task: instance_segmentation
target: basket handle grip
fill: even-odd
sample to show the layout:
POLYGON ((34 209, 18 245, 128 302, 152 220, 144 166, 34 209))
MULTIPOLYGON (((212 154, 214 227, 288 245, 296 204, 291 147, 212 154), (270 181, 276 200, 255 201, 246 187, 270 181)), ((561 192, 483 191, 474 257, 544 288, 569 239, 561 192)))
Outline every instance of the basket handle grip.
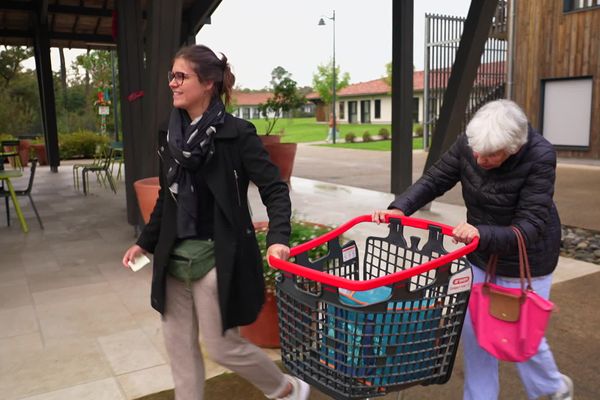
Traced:
MULTIPOLYGON (((472 242, 458 249, 415 267, 377 278, 366 281, 356 281, 332 275, 277 258, 269 255, 269 264, 274 268, 294 274, 335 287, 351 290, 362 291, 395 283, 439 267, 474 251, 478 245, 480 239, 476 237, 472 242)), ((321 236, 294 247, 290 251, 290 257, 317 247, 342 234, 357 224, 364 222, 372 222, 371 215, 361 215, 341 225, 337 228, 321 236)), ((386 223, 391 218, 400 219, 403 225, 423 229, 427 229, 432 225, 440 227, 444 235, 452 235, 453 227, 427 220, 404 216, 386 215, 386 223)))

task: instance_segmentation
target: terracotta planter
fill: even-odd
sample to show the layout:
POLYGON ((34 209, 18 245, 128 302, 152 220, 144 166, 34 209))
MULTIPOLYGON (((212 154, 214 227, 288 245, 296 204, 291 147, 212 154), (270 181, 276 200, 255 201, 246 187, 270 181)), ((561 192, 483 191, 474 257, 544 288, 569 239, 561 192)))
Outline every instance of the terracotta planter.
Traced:
POLYGON ((45 144, 32 144, 31 147, 34 151, 37 159, 38 159, 39 165, 48 165, 47 156, 46 151, 45 144))
POLYGON ((150 177, 134 181, 134 187, 140 211, 145 224, 149 223, 150 216, 153 210, 157 200, 160 186, 158 177, 150 177))
POLYGON ((259 137, 264 145, 275 143, 280 143, 281 137, 280 135, 270 134, 272 135, 259 135, 259 137))
POLYGON ((31 143, 30 141, 25 139, 21 139, 20 142, 18 151, 21 163, 23 167, 28 165, 30 158, 30 151, 31 143))
POLYGON ((277 309, 276 298, 274 293, 265 293, 265 302, 260 312, 256 321, 252 324, 240 327, 240 334, 252 343, 260 347, 269 348, 276 348, 280 347, 279 331, 277 309))
MULTIPOLYGON (((276 348, 280 347, 279 331, 276 298, 272 287, 271 291, 265 293, 265 303, 254 323, 240 327, 240 334, 245 338, 257 346, 267 348, 276 348)), ((268 221, 253 222, 255 231, 264 231, 268 229, 268 221)))
POLYGON ((275 143, 265 145, 265 147, 269 153, 270 157, 273 162, 279 169, 282 180, 289 183, 292 173, 297 147, 297 143, 275 143))

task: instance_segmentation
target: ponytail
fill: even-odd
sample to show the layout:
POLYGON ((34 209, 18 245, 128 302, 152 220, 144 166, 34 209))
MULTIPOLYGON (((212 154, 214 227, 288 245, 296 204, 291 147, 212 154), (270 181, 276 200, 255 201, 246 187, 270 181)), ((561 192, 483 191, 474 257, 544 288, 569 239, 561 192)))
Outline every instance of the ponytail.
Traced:
POLYGON ((235 82, 235 77, 231 70, 231 67, 227 60, 227 57, 221 52, 222 57, 221 62, 223 66, 223 78, 220 93, 219 93, 226 107, 231 103, 232 93, 235 82))
POLYGON ((226 56, 222 53, 222 58, 218 58, 216 54, 209 48, 203 45, 192 45, 180 49, 175 56, 174 59, 182 58, 191 63, 196 74, 201 82, 206 81, 213 82, 213 96, 221 98, 226 106, 230 104, 232 96, 232 92, 235 81, 235 77, 232 72, 226 56))

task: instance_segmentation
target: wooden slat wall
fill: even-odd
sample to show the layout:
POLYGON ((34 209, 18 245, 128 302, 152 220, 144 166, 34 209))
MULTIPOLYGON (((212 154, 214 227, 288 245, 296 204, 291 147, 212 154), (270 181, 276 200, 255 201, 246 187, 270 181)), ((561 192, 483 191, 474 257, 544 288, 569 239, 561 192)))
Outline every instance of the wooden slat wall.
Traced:
POLYGON ((523 0, 517 1, 515 29, 514 96, 514 100, 524 108, 534 127, 540 127, 541 87, 541 80, 549 78, 561 78, 593 75, 592 116, 590 146, 590 151, 560 151, 559 156, 583 158, 600 158, 600 87, 600 8, 568 13, 563 13, 563 0, 523 0))

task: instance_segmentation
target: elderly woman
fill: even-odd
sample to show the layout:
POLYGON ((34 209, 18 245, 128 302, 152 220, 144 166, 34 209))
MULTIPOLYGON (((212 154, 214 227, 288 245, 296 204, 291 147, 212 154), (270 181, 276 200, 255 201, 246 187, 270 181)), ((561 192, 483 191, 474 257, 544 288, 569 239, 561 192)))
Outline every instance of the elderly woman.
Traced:
MULTIPOLYGON (((560 244, 560 221, 553 199, 556 163, 556 154, 551 144, 539 134, 530 128, 525 114, 515 102, 499 99, 483 106, 468 124, 465 135, 461 135, 447 152, 414 184, 384 210, 373 211, 372 220, 383 223, 385 214, 410 215, 460 182, 467 211, 467 221, 457 225, 453 232, 455 241, 467 243, 479 236, 479 247, 468 257, 473 266, 473 279, 475 283, 484 281, 487 261, 492 254, 499 254, 495 283, 507 287, 520 287, 517 239, 510 226, 518 227, 524 235, 531 266, 534 290, 545 299, 549 297, 553 271, 557 266, 560 244)), ((463 332, 463 342, 465 362, 464 400, 497 400, 499 392, 498 360, 479 346, 473 332, 470 317, 466 316, 463 332)), ((516 364, 529 399, 550 395, 552 399, 573 399, 573 385, 571 379, 559 372, 547 342, 543 339, 537 354, 526 362, 516 364)))
POLYGON ((142 253, 154 252, 151 304, 162 316, 165 345, 169 355, 177 400, 202 400, 204 395, 204 365, 199 343, 199 331, 206 349, 214 361, 234 371, 258 387, 270 399, 307 400, 310 386, 296 378, 283 374, 264 352, 241 337, 236 327, 254 322, 264 300, 264 283, 262 273, 262 261, 249 212, 247 193, 250 180, 256 184, 269 216, 268 255, 288 259, 291 207, 287 183, 281 181, 278 169, 271 162, 252 124, 228 114, 225 108, 230 99, 235 78, 224 55, 220 58, 207 46, 196 45, 182 48, 175 56, 167 80, 174 96, 167 134, 160 138, 159 148, 161 189, 152 215, 136 243, 126 251, 122 261, 125 268, 142 253))

